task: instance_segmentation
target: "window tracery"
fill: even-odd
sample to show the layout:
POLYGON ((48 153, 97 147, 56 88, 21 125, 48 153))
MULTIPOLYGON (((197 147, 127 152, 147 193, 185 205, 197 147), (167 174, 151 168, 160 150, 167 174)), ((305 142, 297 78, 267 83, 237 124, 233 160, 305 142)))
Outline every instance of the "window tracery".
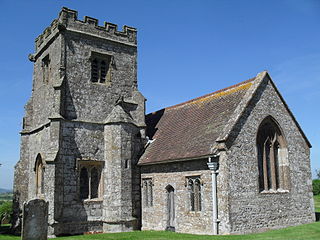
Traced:
POLYGON ((259 186, 260 192, 267 191, 280 191, 286 189, 288 184, 287 150, 285 140, 283 135, 279 127, 271 117, 267 117, 260 125, 257 135, 258 164, 259 172, 259 186))
POLYGON ((190 211, 196 211, 194 212, 201 211, 202 206, 201 201, 201 182, 200 177, 188 177, 188 180, 187 185, 189 193, 190 211))

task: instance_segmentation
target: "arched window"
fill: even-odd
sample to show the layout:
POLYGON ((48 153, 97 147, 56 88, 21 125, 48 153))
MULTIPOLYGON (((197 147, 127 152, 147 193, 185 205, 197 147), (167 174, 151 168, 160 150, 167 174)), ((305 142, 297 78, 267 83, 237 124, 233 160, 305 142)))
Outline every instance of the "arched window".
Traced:
POLYGON ((36 159, 35 174, 36 172, 36 195, 38 196, 42 196, 40 195, 44 194, 44 167, 41 155, 39 153, 36 159))
POLYGON ((188 180, 189 199, 190 203, 190 210, 193 211, 201 211, 201 184, 200 177, 189 177, 188 180))
POLYGON ((287 150, 285 140, 283 135, 278 125, 272 117, 268 117, 263 120, 259 127, 257 135, 258 166, 259 172, 259 187, 260 191, 280 190, 287 189, 288 185, 288 173, 287 154, 287 150))

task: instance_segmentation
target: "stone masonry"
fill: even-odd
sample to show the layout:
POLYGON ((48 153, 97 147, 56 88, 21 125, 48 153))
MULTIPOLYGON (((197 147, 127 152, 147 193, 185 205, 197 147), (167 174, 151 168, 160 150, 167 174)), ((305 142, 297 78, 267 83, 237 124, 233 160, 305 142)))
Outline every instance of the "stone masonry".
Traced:
POLYGON ((102 27, 96 19, 86 16, 83 21, 78 19, 76 11, 63 7, 57 19, 36 39, 35 53, 28 55, 34 66, 32 95, 26 105, 21 138, 20 158, 15 168, 14 191, 14 231, 20 232, 23 203, 35 199, 41 199, 48 203, 48 234, 52 236, 98 232, 119 232, 137 230, 165 230, 201 234, 234 234, 254 232, 312 222, 314 218, 309 150, 311 145, 267 72, 259 73, 256 77, 219 91, 145 115, 145 99, 137 87, 137 32, 135 28, 124 26, 122 31, 117 30, 117 25, 106 22, 102 27), (262 153, 260 140, 272 132, 274 136, 265 139, 262 153))
MULTIPOLYGON (((38 197, 42 198, 49 202, 49 235, 74 234, 92 231, 96 232, 109 231, 125 231, 140 228, 140 180, 136 164, 143 145, 145 127, 144 118, 144 98, 137 89, 137 62, 136 29, 125 26, 123 31, 118 31, 116 25, 107 22, 104 26, 98 26, 98 20, 88 17, 82 21, 77 19, 77 12, 64 7, 57 18, 36 40, 36 52, 28 57, 34 64, 33 89, 32 95, 26 106, 23 129, 21 133, 21 157, 16 166, 14 188, 16 203, 21 208, 24 201, 38 197), (80 199, 79 174, 81 165, 86 166, 96 166, 102 170, 99 185, 99 196, 92 199, 80 199), (108 73, 108 79, 103 83, 92 82, 91 77, 92 59, 94 55, 111 58, 108 73), (37 157, 42 159, 44 168, 43 195, 37 194, 35 165, 37 157)), ((19 212, 15 212, 16 220, 19 216, 19 212)))

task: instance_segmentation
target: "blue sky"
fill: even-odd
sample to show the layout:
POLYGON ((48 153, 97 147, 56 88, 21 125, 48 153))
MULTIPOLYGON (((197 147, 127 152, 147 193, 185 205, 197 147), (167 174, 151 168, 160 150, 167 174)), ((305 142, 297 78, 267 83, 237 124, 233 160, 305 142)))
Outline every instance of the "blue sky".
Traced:
POLYGON ((171 0, 101 1, 20 0, 0 0, 0 27, 1 31, 0 44, 1 48, 0 61, 1 70, 0 85, 0 164, 0 188, 11 188, 13 180, 13 168, 19 157, 19 133, 24 112, 23 107, 31 93, 32 74, 33 68, 32 63, 28 61, 27 56, 34 51, 34 40, 57 16, 62 6, 77 10, 80 20, 85 15, 98 18, 101 25, 106 21, 118 24, 121 29, 123 24, 138 28, 138 79, 139 89, 147 99, 147 113, 188 100, 237 83, 252 77, 264 70, 268 70, 287 103, 312 144, 311 155, 312 169, 320 169, 319 159, 320 155, 319 107, 320 103, 320 1, 316 0, 241 0, 171 0))

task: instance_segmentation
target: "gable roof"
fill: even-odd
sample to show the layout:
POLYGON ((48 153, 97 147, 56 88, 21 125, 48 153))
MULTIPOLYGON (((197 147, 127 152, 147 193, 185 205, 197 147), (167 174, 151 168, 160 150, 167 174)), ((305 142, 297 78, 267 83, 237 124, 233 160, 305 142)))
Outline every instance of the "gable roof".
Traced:
POLYGON ((175 161, 204 158, 213 155, 218 142, 226 141, 230 133, 237 122, 248 105, 254 94, 263 81, 270 81, 276 92, 284 104, 285 107, 300 131, 308 146, 311 147, 310 143, 281 95, 267 72, 263 71, 253 78, 232 86, 167 108, 162 109, 156 112, 146 115, 147 132, 147 136, 151 139, 139 161, 138 165, 152 164, 175 161))
POLYGON ((212 155, 212 148, 215 141, 221 135, 231 116, 243 98, 254 82, 255 78, 253 78, 232 86, 191 100, 177 105, 172 106, 150 114, 146 115, 147 135, 152 141, 146 149, 139 161, 139 164, 144 164, 157 163, 167 161, 173 161, 181 159, 189 159, 209 156, 212 155))
POLYGON ((237 122, 248 105, 254 94, 263 81, 270 81, 273 87, 289 113, 309 147, 311 147, 310 143, 278 90, 267 72, 263 71, 255 77, 227 88, 169 107, 147 115, 146 117, 147 131, 147 136, 151 139, 139 161, 139 165, 159 163, 203 158, 214 155, 213 154, 218 142, 226 141, 230 133, 237 122))

